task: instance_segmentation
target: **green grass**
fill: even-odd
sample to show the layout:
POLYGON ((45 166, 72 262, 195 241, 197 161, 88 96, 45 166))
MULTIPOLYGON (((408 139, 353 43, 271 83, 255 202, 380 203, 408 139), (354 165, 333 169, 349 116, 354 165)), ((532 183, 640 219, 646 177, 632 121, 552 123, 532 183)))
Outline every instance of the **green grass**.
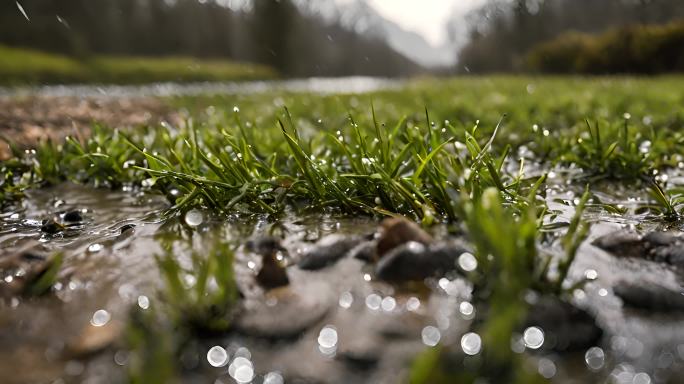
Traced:
POLYGON ((0 46, 0 85, 31 85, 77 83, 104 83, 127 84, 172 81, 180 82, 199 81, 234 81, 271 79, 276 77, 276 73, 270 68, 256 64, 240 63, 223 60, 203 60, 184 57, 167 57, 161 58, 98 56, 85 59, 80 59, 21 48, 0 46))
MULTIPOLYGON (((425 224, 445 223, 461 232, 474 247, 479 268, 467 276, 474 286, 473 303, 478 306, 478 319, 472 329, 483 337, 483 361, 480 372, 455 372, 442 367, 462 367, 449 351, 433 348, 416 360, 412 374, 413 382, 471 381, 477 376, 516 382, 532 382, 540 378, 520 367, 524 359, 510 351, 511 334, 518 331, 528 309, 523 297, 527 291, 560 296, 584 282, 568 279, 568 271, 590 228, 582 216, 587 205, 611 215, 628 213, 596 198, 596 191, 613 196, 617 190, 628 190, 630 196, 646 197, 649 217, 665 225, 679 221, 684 200, 681 188, 673 182, 684 167, 684 78, 563 78, 491 77, 412 81, 404 88, 365 95, 324 96, 312 93, 273 92, 268 94, 169 99, 171 104, 188 110, 190 118, 181 126, 164 125, 121 131, 96 126, 88 140, 67 139, 64 143, 43 143, 27 154, 15 148, 15 158, 1 164, 3 205, 18 204, 24 190, 67 180, 114 188, 129 185, 168 197, 170 214, 201 207, 225 214, 267 213, 274 221, 284 212, 322 211, 370 215, 405 215, 425 224), (548 208, 548 190, 574 191, 573 214, 566 217, 548 208)), ((230 272, 230 246, 216 245, 205 260, 194 251, 184 265, 171 249, 157 259, 165 284, 163 313, 150 320, 134 316, 139 330, 133 344, 142 366, 158 366, 164 377, 174 375, 165 361, 176 352, 178 340, 165 347, 153 344, 164 328, 153 326, 162 317, 168 328, 187 332, 228 330, 237 296, 230 272), (206 291, 212 278, 218 282, 219 290, 206 291), (184 277, 192 273, 196 285, 187 286, 184 277)))

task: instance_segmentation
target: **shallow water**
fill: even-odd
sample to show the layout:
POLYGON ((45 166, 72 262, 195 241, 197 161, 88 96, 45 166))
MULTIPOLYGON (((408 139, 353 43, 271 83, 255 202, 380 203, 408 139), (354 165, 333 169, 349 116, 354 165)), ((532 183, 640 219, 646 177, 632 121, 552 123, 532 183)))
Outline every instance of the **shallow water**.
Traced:
POLYGON ((352 93, 364 93, 388 89, 394 89, 401 86, 403 81, 383 78, 355 76, 357 77, 323 78, 236 82, 160 83, 137 85, 54 85, 31 87, 0 87, 0 98, 5 97, 33 96, 56 97, 120 98, 187 96, 210 95, 256 94, 275 91, 306 92, 325 94, 352 93))
MULTIPOLYGON (((259 215, 215 217, 206 211, 192 221, 194 230, 182 224, 183 217, 163 217, 167 202, 157 196, 135 191, 111 191, 67 184, 30 192, 22 205, 0 215, 0 259, 31 242, 44 252, 63 250, 66 257, 55 293, 39 298, 10 297, 0 303, 0 377, 8 383, 59 382, 123 382, 128 356, 119 336, 106 349, 74 355, 67 351, 89 331, 103 322, 111 330, 125 323, 131 306, 150 307, 157 305, 160 278, 153 255, 160 252, 163 235, 189 238, 200 248, 206 236, 219 235, 240 245, 248 238, 276 231, 285 234, 286 262, 294 262, 299 252, 313 241, 329 234, 371 234, 377 225, 376 219, 326 213, 295 215, 292 211, 277 219, 259 215), (47 236, 41 232, 39 222, 61 211, 82 210, 85 224, 68 230, 64 236, 47 236), (130 224, 136 227, 122 234, 121 228, 130 224)), ((431 344, 459 346, 473 316, 461 306, 470 299, 469 285, 457 276, 427 280, 424 288, 395 286, 374 280, 367 264, 347 257, 330 267, 317 271, 304 271, 293 265, 288 268, 290 287, 265 295, 258 289, 250 289, 259 260, 241 247, 237 252, 235 270, 247 310, 246 329, 219 337, 197 339, 180 361, 185 370, 184 382, 230 382, 247 377, 257 383, 278 379, 333 383, 364 382, 394 383, 406 380, 412 358, 431 344), (297 336, 278 337, 279 328, 304 323, 297 336), (274 337, 266 337, 248 326, 274 330, 274 337)), ((681 291, 681 274, 673 268, 645 260, 617 259, 585 242, 570 273, 575 282, 588 275, 594 279, 575 293, 573 302, 595 314, 606 336, 590 353, 563 354, 531 352, 531 366, 552 376, 556 382, 588 382, 611 381, 619 383, 674 382, 684 370, 684 334, 680 314, 666 314, 626 309, 610 289, 617 279, 654 280, 681 291)), ((589 240, 616 229, 639 224, 644 231, 655 227, 641 216, 612 217, 592 211, 595 223, 589 240)), ((558 221, 567 221, 572 214, 575 195, 551 191, 547 197, 550 207, 559 212, 558 221)), ((601 199, 639 205, 618 191, 612 191, 601 199)), ((433 228, 437 238, 446 234, 444 228, 433 228)), ((180 249, 178 259, 187 259, 180 249)), ((2 282, 9 276, 3 271, 2 282)))

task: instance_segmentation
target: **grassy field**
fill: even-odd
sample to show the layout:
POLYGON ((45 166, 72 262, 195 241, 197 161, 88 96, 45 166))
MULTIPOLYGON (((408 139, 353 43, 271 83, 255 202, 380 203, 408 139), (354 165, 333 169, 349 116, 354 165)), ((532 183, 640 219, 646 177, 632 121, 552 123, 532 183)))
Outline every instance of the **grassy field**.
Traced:
POLYGON ((156 58, 134 57, 118 57, 98 56, 81 60, 65 56, 25 49, 0 46, 0 85, 92 83, 126 84, 173 81, 177 82, 200 81, 236 81, 270 79, 278 75, 271 69, 261 65, 215 60, 202 60, 180 57, 156 58))
MULTIPOLYGON (((602 202, 596 195, 628 188, 634 196, 644 196, 649 219, 664 224, 680 222, 683 194, 675 181, 684 166, 684 108, 684 77, 633 78, 584 78, 478 77, 445 80, 425 79, 411 81, 401 89, 362 95, 332 95, 282 93, 169 99, 169 104, 188 110, 191 117, 183 126, 142 127, 125 132, 97 126, 89 139, 41 144, 33 155, 15 149, 16 158, 3 163, 3 204, 11 205, 20 200, 24 190, 69 180, 116 188, 127 184, 167 196, 171 213, 182 213, 199 206, 222 214, 266 214, 277 220, 286 210, 339 212, 371 216, 404 215, 427 226, 442 223, 465 234, 476 250, 478 272, 468 276, 474 287, 475 303, 488 305, 487 315, 473 324, 487 347, 477 371, 455 372, 446 352, 433 348, 416 360, 412 376, 414 382, 450 382, 457 379, 472 380, 478 376, 523 383, 541 379, 520 368, 522 358, 511 351, 510 342, 528 308, 521 296, 529 291, 561 297, 568 293, 567 272, 589 229, 582 212, 588 207, 602 214, 619 215, 627 213, 622 207, 602 202), (545 196, 553 188, 573 194, 573 218, 559 223, 545 196), (540 250, 556 241, 563 253, 552 262, 540 250)), ((168 281, 178 281, 178 268, 169 260, 161 264, 168 281)), ((236 300, 229 288, 223 287, 218 301, 229 306, 236 300)))

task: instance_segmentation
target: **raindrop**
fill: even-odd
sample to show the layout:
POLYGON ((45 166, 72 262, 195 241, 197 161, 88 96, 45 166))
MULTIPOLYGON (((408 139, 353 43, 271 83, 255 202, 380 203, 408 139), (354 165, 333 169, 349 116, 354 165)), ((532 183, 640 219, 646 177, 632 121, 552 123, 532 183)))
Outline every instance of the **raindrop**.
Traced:
POLYGON ((591 370, 595 371, 599 370, 603 367, 605 360, 605 354, 603 350, 599 347, 593 347, 588 349, 585 355, 585 360, 586 364, 591 370))
POLYGON ((475 314, 475 309, 473 305, 469 302, 465 301, 460 303, 459 307, 459 311, 464 319, 469 320, 473 318, 475 314))
POLYGON ((549 359, 545 358, 541 358, 538 363, 538 373, 546 379, 550 379, 555 376, 557 371, 555 363, 549 359))
POLYGON ((422 342, 426 345, 432 347, 437 345, 441 339, 441 335, 440 330, 433 326, 427 326, 421 331, 422 342))
POLYGON ((539 349, 543 345, 544 341, 544 333, 541 328, 533 326, 534 327, 529 327, 524 331, 523 336, 523 340, 527 348, 534 349, 539 349))
POLYGON ((352 292, 346 291, 341 294, 338 302, 340 307, 347 309, 350 308, 353 302, 353 297, 351 293, 352 292))
POLYGON ((239 383, 247 383, 251 382, 254 376, 254 372, 253 367, 251 361, 244 357, 236 357, 231 363, 229 367, 229 375, 239 383))
POLYGON ((227 351, 223 347, 219 346, 212 346, 207 353, 207 360, 211 366, 216 367, 222 367, 226 365, 228 361, 229 357, 227 351))
POLYGON ((101 251, 103 248, 104 247, 100 244, 96 243, 89 246, 88 249, 89 252, 94 253, 101 251))
POLYGON ((464 352, 468 355, 475 355, 479 353, 482 346, 482 342, 481 338, 478 334, 473 332, 470 332, 463 335, 461 339, 461 346, 464 352))
POLYGON ((22 5, 17 1, 15 1, 17 7, 22 14, 26 19, 28 21, 30 21, 30 19, 27 14, 22 5))
POLYGON ((284 379, 282 375, 280 373, 276 372, 270 372, 265 375, 264 379, 263 384, 284 384, 284 379))
POLYGON ((90 323, 94 326, 99 327, 103 326, 107 324, 111 318, 111 316, 109 312, 103 309, 100 309, 95 312, 92 317, 90 323))
POLYGON ((384 298, 383 299, 381 303, 381 307, 383 311, 390 312, 394 310, 396 306, 396 301, 393 297, 389 296, 384 298))
POLYGON ((420 306, 420 301, 419 299, 415 297, 412 297, 408 299, 406 303, 406 309, 409 311, 416 311, 420 306))
POLYGON ((589 280, 593 280, 597 279, 598 275, 597 271, 593 269, 589 269, 585 271, 585 278, 589 280))
POLYGON ((56 18, 59 23, 63 25, 68 29, 70 29, 70 26, 68 22, 64 19, 58 15, 56 15, 56 18))
POLYGON ((632 380, 632 384, 649 384, 651 383, 651 379, 649 375, 648 374, 644 372, 640 372, 640 373, 635 374, 632 380))
POLYGON ((366 297, 365 302, 367 307, 372 310, 378 310, 380 307, 382 300, 382 299, 379 295, 375 294, 371 294, 366 297))
POLYGON ((204 218, 202 212, 196 209, 193 209, 187 212, 186 212, 184 220, 188 226, 195 227, 199 226, 202 223, 204 218))
POLYGON ((478 264, 476 259, 472 254, 468 252, 464 252, 459 256, 458 260, 458 264, 461 269, 467 272, 470 272, 476 269, 478 264))
POLYGON ((318 338, 318 342, 319 346, 323 348, 328 349, 336 347, 338 340, 338 336, 337 332, 335 328, 327 324, 320 332, 318 338))
POLYGON ((144 295, 140 295, 137 299, 138 306, 142 309, 148 309, 150 304, 149 298, 148 297, 144 295))

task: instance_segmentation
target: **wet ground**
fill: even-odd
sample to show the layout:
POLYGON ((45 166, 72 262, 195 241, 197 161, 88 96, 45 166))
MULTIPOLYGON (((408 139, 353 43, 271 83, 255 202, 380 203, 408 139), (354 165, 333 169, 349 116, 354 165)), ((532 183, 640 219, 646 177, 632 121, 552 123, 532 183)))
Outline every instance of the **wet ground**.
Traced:
MULTIPOLYGON (((132 306, 148 309, 158 304, 160 276, 153 256, 160 252, 164 234, 189 238, 198 245, 215 233, 241 246, 237 251, 235 268, 245 310, 228 336, 199 339, 189 347, 181 362, 187 373, 184 382, 292 382, 333 383, 366 382, 391 383, 406 381, 411 360, 418 352, 438 344, 475 348, 461 339, 478 308, 470 304, 470 285, 456 273, 426 279, 416 286, 378 281, 373 265, 350 256, 319 269, 305 271, 300 260, 322 239, 364 239, 376 231, 378 220, 330 214, 288 215, 275 221, 263 216, 216 218, 205 212, 194 211, 192 217, 163 217, 167 202, 145 192, 96 190, 86 187, 66 184, 31 192, 21 206, 2 213, 0 224, 0 261, 21 249, 40 254, 65 251, 65 260, 53 293, 35 299, 13 294, 3 297, 0 313, 0 374, 7 383, 91 383, 123 381, 129 356, 122 342, 122 329, 132 306), (254 281, 262 260, 244 246, 248 239, 258 239, 272 232, 284 236, 280 257, 287 266, 290 285, 266 293, 254 281), (81 214, 79 223, 58 234, 47 235, 41 220, 75 211, 81 214)), ((540 325, 531 326, 512 348, 529 353, 531 366, 557 382, 675 383, 684 372, 684 329, 681 324, 682 307, 651 307, 621 290, 621 298, 614 290, 624 282, 641 287, 656 286, 668 295, 682 296, 681 271, 671 264, 640 258, 620 256, 620 248, 606 252, 591 242, 621 229, 643 234, 660 229, 645 214, 607 215, 594 208, 592 232, 571 269, 572 281, 588 278, 590 282, 573 293, 572 304, 593 314, 604 336, 574 352, 557 352, 542 346, 553 344, 551 333, 540 325)), ((556 192, 551 188, 547 197, 551 207, 560 211, 559 221, 569 219, 576 195, 556 192)), ((626 197, 627 191, 600 195, 603 202, 637 208, 643 203, 626 197)), ((4 267, 0 287, 5 291, 22 272, 4 267)), ((446 229, 438 226, 430 230, 437 241, 447 238, 446 229)), ((533 304, 539 299, 532 295, 527 299, 533 304)))
MULTIPOLYGON (((0 141, 9 138, 18 144, 28 146, 48 137, 58 141, 69 135, 76 137, 87 136, 91 125, 95 122, 108 126, 122 128, 153 124, 165 121, 175 125, 181 122, 182 117, 159 98, 218 94, 225 95, 262 93, 276 91, 299 92, 313 92, 323 94, 346 93, 361 93, 399 87, 401 83, 395 80, 366 77, 351 77, 347 78, 317 78, 277 81, 257 81, 234 83, 163 83, 133 86, 95 85, 82 85, 0 88, 0 141)), ((11 153, 6 145, 0 145, 0 160, 7 159, 11 153)))

